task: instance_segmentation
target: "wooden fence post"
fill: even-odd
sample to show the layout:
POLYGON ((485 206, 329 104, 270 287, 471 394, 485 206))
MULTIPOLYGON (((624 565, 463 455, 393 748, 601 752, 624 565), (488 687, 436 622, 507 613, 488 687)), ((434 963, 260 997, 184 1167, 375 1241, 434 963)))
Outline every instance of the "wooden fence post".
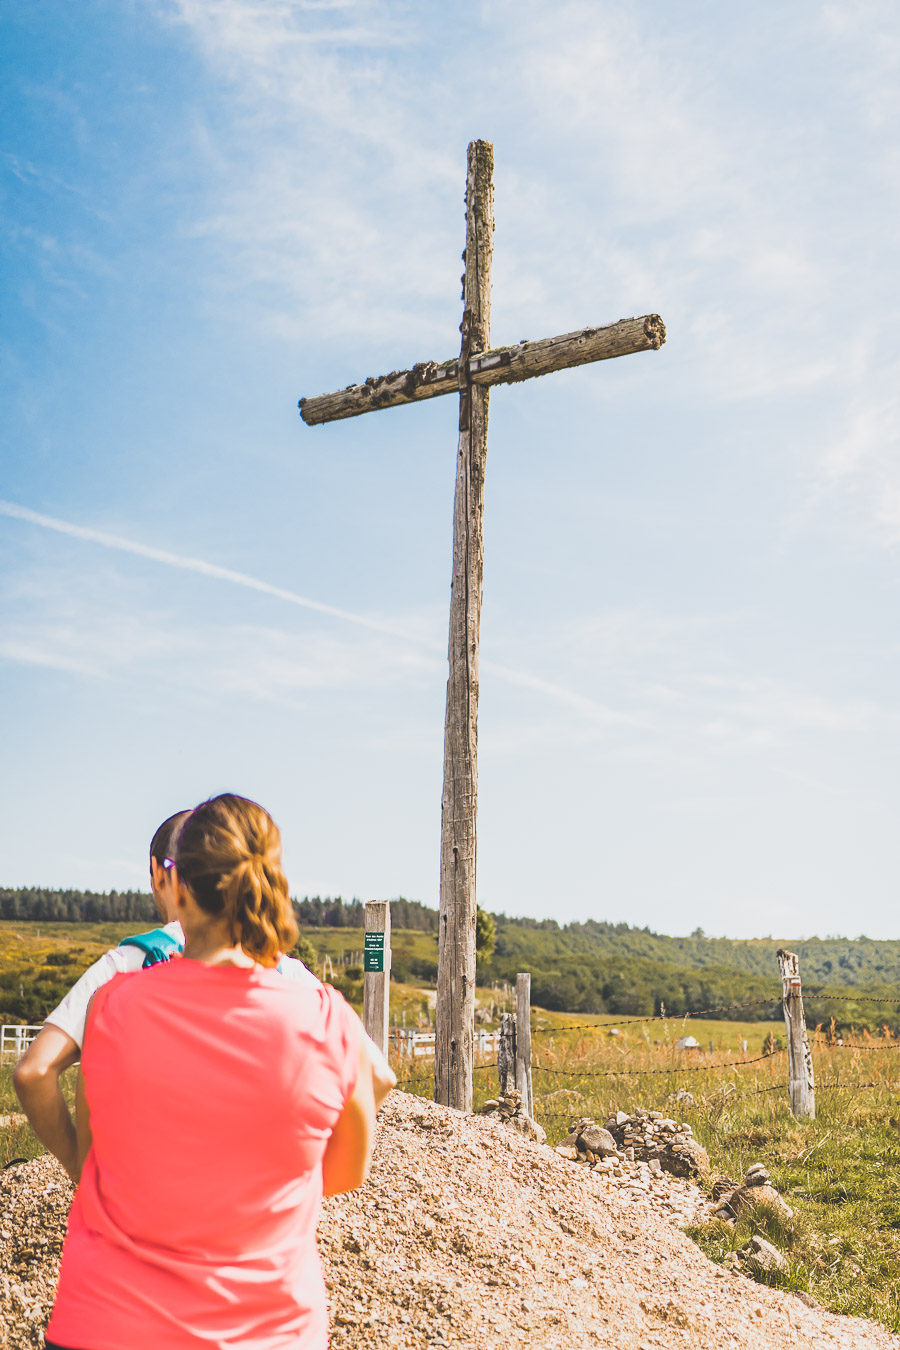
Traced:
POLYGON ((798 955, 780 948, 777 954, 783 983, 783 1009, 788 1042, 789 1094, 791 1112, 795 1117, 815 1119, 815 1091, 813 1065, 808 1039, 803 1007, 798 955))
POLYGON ((498 1041, 498 1066, 500 1089, 500 1094, 504 1096, 516 1087, 516 1024, 515 1017, 510 1013, 503 1013, 501 1019, 501 1023, 498 1041))
POLYGON ((365 1029, 378 1048, 387 1056, 388 1051, 389 993, 391 958, 390 935, 390 903, 386 901, 369 901, 365 907, 363 1019, 365 1029))
POLYGON ((531 973, 518 973, 516 988, 516 1086, 522 1098, 523 1107, 528 1116, 533 1116, 533 1100, 531 1054, 530 1006, 531 988, 531 973))

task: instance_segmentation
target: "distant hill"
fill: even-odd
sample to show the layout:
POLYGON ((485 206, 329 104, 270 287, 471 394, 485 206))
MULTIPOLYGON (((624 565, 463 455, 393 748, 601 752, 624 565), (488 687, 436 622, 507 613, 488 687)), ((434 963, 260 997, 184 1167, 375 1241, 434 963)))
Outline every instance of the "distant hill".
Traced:
POLYGON ((700 970, 716 967, 727 967, 770 979, 778 979, 777 949, 785 946, 799 955, 804 983, 859 986, 873 982, 900 983, 900 939, 876 940, 867 938, 755 939, 709 938, 699 931, 688 937, 671 937, 621 924, 590 921, 559 926, 552 920, 538 922, 494 915, 499 939, 510 955, 520 951, 540 951, 542 955, 561 958, 585 954, 649 960, 700 970))
MULTIPOLYGON (((758 1005, 739 1012, 740 1020, 769 1020, 781 992, 776 952, 783 945, 799 954, 809 1022, 827 1022, 832 1016, 839 1025, 875 1026, 886 1020, 895 1027, 900 1019, 900 1007, 864 1003, 866 997, 900 998, 900 940, 817 938, 802 940, 709 938, 700 931, 686 937, 670 937, 627 925, 593 921, 567 924, 495 914, 496 943, 491 959, 478 968, 479 983, 512 981, 519 970, 531 971, 533 1003, 552 1009, 626 1017, 657 1014, 663 1006, 672 1014, 758 1001, 758 1005), (841 997, 829 999, 826 990, 841 997)), ((133 921, 137 927, 157 921, 149 893, 0 888, 0 918, 24 921, 73 922, 133 921)), ((308 927, 362 928, 364 905, 357 899, 306 897, 293 901, 299 922, 308 927)), ((392 902, 393 927, 437 935, 438 911, 402 897, 392 902)), ((420 960, 410 974, 423 978, 434 977, 435 963, 420 960)))

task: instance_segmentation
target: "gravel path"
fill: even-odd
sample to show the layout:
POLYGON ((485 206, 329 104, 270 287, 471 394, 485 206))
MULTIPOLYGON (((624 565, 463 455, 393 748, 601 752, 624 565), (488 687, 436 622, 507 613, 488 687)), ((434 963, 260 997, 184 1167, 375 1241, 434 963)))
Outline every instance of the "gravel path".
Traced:
MULTIPOLYGON (((900 1350, 900 1339, 872 1322, 836 1316, 711 1264, 677 1227, 699 1195, 673 1179, 652 1186, 616 1184, 522 1137, 496 1120, 462 1115, 395 1091, 382 1113, 371 1180, 360 1191, 325 1202, 319 1238, 332 1304, 334 1350, 358 1350, 376 1343, 399 1347, 461 1346, 487 1350, 519 1343, 535 1350, 601 1347, 618 1350, 754 1348, 900 1350)), ((41 1328, 49 1313, 71 1188, 53 1160, 45 1157, 0 1173, 0 1348, 7 1350, 42 1346, 41 1328)))

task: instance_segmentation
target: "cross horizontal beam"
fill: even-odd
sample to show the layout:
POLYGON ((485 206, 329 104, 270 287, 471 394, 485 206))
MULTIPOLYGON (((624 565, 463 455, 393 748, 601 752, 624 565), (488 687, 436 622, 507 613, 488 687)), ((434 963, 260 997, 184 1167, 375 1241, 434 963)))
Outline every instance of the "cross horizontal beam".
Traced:
MULTIPOLYGON (((658 314, 650 314, 555 337, 492 350, 472 356, 468 362, 468 376, 473 384, 488 386, 521 381, 564 369, 647 350, 658 350, 665 341, 665 325, 658 314)), ((441 363, 426 362, 415 365, 412 369, 372 378, 337 392, 300 400, 298 407, 306 425, 316 425, 357 416, 380 409, 419 401, 459 391, 459 361, 452 359, 441 363)))

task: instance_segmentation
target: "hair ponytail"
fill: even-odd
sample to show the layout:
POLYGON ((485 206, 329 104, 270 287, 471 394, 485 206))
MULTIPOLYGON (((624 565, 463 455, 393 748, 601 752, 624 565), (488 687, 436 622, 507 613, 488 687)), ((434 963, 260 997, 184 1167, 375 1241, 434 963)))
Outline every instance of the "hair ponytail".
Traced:
POLYGON ((281 862, 281 833, 267 812, 256 803, 233 794, 224 794, 202 804, 191 813, 178 838, 176 858, 179 874, 204 912, 227 919, 232 942, 239 943, 247 954, 263 964, 274 964, 278 954, 291 949, 299 936, 281 862))

